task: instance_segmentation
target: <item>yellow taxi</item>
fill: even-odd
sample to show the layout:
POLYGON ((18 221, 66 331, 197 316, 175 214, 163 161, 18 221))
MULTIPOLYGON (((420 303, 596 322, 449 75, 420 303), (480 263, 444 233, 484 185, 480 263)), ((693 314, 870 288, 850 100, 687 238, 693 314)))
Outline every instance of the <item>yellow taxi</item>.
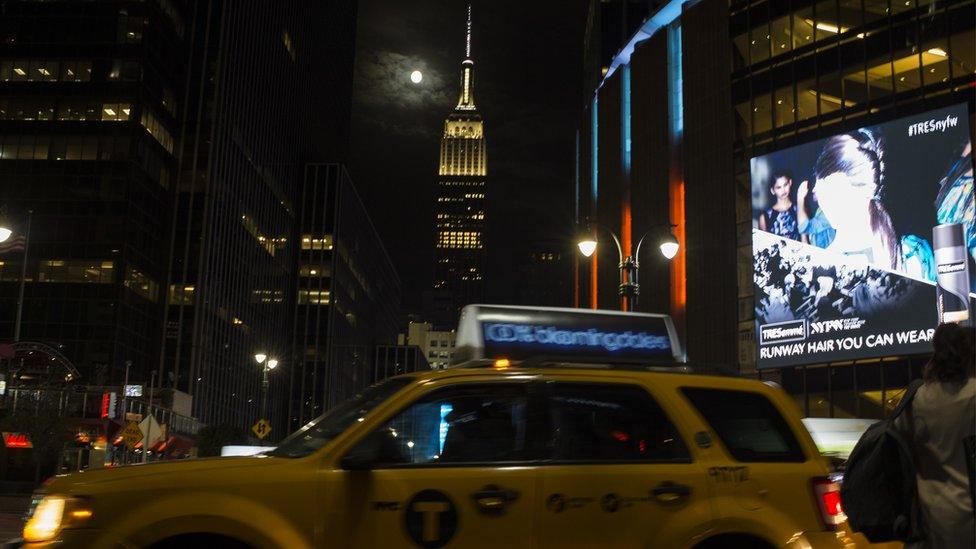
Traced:
POLYGON ((681 362, 682 354, 669 319, 656 315, 621 315, 485 306, 466 309, 459 333, 459 367, 395 377, 375 385, 299 430, 266 455, 143 465, 57 477, 40 493, 23 533, 26 547, 510 547, 547 548, 622 547, 701 548, 790 547, 811 549, 856 546, 840 506, 839 489, 789 398, 780 390, 757 381, 701 373, 681 362))

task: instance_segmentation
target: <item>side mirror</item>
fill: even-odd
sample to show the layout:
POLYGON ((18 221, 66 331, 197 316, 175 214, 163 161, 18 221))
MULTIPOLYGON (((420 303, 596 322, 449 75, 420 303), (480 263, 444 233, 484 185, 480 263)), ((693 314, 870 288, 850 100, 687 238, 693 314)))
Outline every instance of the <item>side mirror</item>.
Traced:
POLYGON ((359 453, 355 449, 341 459, 340 465, 342 469, 350 471, 366 471, 371 470, 374 462, 371 456, 359 453))
POLYGON ((389 444, 391 438, 387 432, 383 429, 378 429, 369 434, 361 440, 344 456, 340 462, 340 466, 345 470, 357 471, 370 470, 374 468, 378 463, 391 460, 384 459, 384 450, 389 444))

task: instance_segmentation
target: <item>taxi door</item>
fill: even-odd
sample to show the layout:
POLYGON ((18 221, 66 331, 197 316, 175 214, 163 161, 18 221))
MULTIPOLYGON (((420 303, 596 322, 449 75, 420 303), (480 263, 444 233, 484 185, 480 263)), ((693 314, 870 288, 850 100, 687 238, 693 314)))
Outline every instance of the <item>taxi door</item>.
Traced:
POLYGON ((534 511, 537 505, 538 469, 529 464, 540 437, 532 435, 533 414, 529 401, 529 383, 488 381, 446 384, 430 390, 370 430, 340 459, 340 469, 331 472, 325 486, 328 518, 322 537, 330 547, 473 547, 533 547, 534 511))
POLYGON ((676 548, 689 546, 707 530, 712 514, 705 474, 700 465, 692 460, 688 445, 650 393, 641 385, 627 383, 553 382, 547 384, 552 433, 549 451, 553 462, 543 469, 538 544, 539 548, 606 547, 651 547, 676 548))

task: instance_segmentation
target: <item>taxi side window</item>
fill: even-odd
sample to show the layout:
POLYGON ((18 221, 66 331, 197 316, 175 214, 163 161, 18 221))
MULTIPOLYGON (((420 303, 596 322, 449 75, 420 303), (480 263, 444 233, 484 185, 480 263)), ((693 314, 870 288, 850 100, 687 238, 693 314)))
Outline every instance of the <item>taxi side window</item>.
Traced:
POLYGON ((805 457, 797 439, 781 414, 764 395, 753 392, 686 387, 681 390, 692 404, 712 427, 734 459, 743 462, 804 462, 805 457))
POLYGON ((647 391, 638 386, 619 384, 554 383, 548 386, 552 427, 549 454, 554 462, 651 462, 690 462, 690 456, 687 447, 666 414, 647 391))
POLYGON ((381 434, 389 437, 381 460, 383 465, 400 466, 440 465, 491 462, 521 461, 527 459, 531 442, 527 430, 537 414, 531 414, 526 384, 509 383, 505 384, 467 384, 437 390, 410 405, 381 428, 381 434))

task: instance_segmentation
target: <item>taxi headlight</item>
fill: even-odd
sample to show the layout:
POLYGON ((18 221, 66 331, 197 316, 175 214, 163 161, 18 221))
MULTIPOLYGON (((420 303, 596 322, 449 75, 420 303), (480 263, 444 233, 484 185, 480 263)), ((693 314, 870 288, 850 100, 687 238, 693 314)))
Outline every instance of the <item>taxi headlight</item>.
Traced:
POLYGON ((52 495, 46 495, 33 508, 23 530, 23 537, 26 542, 41 542, 54 540, 63 529, 78 526, 91 518, 93 513, 88 502, 83 499, 52 495))

